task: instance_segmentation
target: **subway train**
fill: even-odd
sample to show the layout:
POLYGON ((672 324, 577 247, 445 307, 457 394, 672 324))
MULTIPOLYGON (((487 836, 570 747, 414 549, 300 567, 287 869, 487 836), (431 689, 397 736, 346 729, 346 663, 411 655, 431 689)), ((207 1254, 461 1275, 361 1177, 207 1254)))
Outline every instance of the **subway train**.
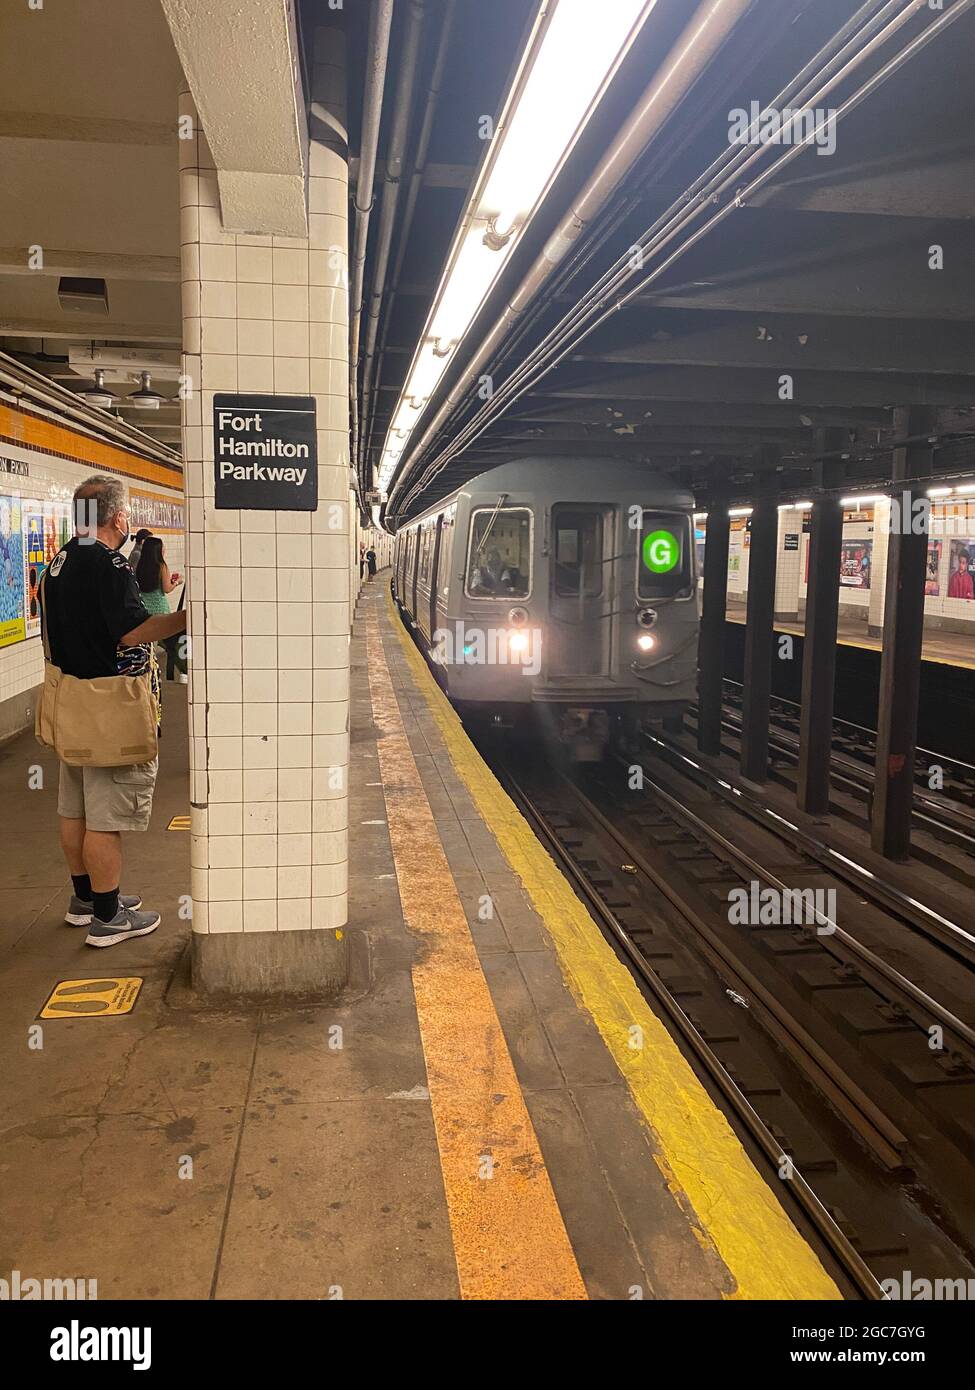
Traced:
POLYGON ((396 532, 392 582, 394 599, 445 691, 462 716, 508 728, 530 717, 577 762, 599 760, 609 744, 631 748, 643 722, 674 719, 695 696, 699 613, 691 494, 645 467, 611 458, 520 457, 483 473, 396 532))

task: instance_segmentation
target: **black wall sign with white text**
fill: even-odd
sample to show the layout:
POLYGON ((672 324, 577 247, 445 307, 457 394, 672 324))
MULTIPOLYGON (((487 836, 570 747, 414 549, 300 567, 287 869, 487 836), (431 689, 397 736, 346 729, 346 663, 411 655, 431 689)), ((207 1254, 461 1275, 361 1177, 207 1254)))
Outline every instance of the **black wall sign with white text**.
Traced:
POLYGON ((263 395, 216 393, 213 401, 214 504, 217 509, 316 511, 318 475, 315 399, 308 396, 263 395))

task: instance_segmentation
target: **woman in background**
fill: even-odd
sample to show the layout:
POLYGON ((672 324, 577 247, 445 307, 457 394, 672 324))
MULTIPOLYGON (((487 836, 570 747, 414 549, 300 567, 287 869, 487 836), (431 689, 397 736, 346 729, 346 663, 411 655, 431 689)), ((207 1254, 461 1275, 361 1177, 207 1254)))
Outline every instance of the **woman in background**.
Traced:
MULTIPOLYGON (((179 586, 181 576, 177 573, 171 572, 166 561, 162 539, 149 535, 143 540, 136 575, 143 602, 150 614, 167 613, 171 611, 168 595, 179 586)), ((180 638, 167 639, 164 644, 170 661, 182 674, 186 673, 187 665, 185 657, 180 651, 180 638)))
POLYGON ((128 558, 129 564, 134 573, 136 572, 141 558, 142 549, 144 541, 152 535, 151 531, 147 528, 141 528, 136 532, 134 544, 128 558))

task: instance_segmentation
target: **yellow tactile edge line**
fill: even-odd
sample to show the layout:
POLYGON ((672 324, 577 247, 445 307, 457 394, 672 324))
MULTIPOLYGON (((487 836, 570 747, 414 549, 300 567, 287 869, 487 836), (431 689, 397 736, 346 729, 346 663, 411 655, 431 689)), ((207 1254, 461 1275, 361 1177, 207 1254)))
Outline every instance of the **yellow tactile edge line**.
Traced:
POLYGON ((590 1014, 657 1141, 658 1160, 675 1200, 691 1210, 737 1285, 731 1298, 763 1300, 840 1299, 841 1293, 748 1156, 723 1114, 718 1110, 675 1043, 531 829, 470 742, 458 718, 399 620, 391 596, 387 596, 391 621, 418 686, 438 726, 452 762, 507 859, 524 886, 555 947, 563 974, 578 1003, 590 1014), (631 1045, 634 1024, 642 1030, 643 1048, 635 1051, 631 1045))
POLYGON ((550 1300, 585 1299, 587 1294, 463 908, 408 739, 385 658, 376 611, 373 607, 366 616, 368 676, 389 834, 404 919, 425 946, 410 970, 461 1297, 465 1299, 550 1300))

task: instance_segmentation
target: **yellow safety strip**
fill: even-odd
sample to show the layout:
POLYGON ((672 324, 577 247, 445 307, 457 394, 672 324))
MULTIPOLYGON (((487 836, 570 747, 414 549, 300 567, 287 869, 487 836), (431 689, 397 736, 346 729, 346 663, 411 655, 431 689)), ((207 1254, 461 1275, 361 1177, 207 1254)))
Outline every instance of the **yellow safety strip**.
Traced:
POLYGON ((389 830, 404 920, 423 940, 412 978, 461 1295, 465 1300, 584 1300, 587 1295, 439 835, 404 727, 386 662, 375 611, 366 620, 369 681, 389 830))
POLYGON ((676 1202, 694 1215, 737 1286, 730 1298, 759 1300, 840 1299, 840 1291, 751 1160, 724 1115, 719 1110, 569 884, 468 739, 458 717, 432 677, 423 658, 405 632, 389 598, 390 616, 417 684, 436 721, 453 764, 552 938, 565 979, 578 1003, 590 1014, 657 1141, 657 1160, 676 1202), (632 1048, 635 1025, 641 1032, 643 1048, 632 1048))

